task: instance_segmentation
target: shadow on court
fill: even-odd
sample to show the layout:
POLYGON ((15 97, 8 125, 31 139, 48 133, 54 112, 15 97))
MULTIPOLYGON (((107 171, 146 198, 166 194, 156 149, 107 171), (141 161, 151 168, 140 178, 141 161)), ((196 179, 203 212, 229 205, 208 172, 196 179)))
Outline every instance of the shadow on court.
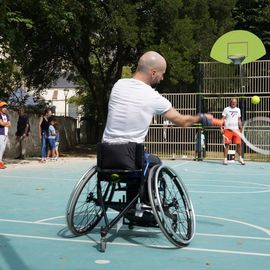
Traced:
POLYGON ((21 259, 19 255, 12 246, 11 242, 13 242, 9 238, 2 235, 0 235, 0 239, 1 255, 5 263, 8 268, 6 269, 16 269, 27 270, 29 269, 22 259, 21 259))

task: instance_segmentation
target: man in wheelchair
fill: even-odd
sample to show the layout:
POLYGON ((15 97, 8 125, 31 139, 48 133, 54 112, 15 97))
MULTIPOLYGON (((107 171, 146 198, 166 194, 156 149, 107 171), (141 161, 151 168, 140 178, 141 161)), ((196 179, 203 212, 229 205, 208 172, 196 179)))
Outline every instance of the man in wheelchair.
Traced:
POLYGON ((165 60, 158 52, 150 51, 142 55, 133 78, 118 80, 113 87, 109 100, 107 120, 101 143, 97 147, 97 165, 85 173, 75 187, 70 197, 67 209, 67 221, 69 229, 76 235, 80 235, 90 232, 104 217, 105 225, 101 227, 101 235, 100 250, 105 252, 106 242, 105 237, 109 230, 123 218, 127 218, 131 224, 142 226, 154 226, 158 225, 169 241, 178 247, 189 244, 194 235, 195 229, 195 218, 192 204, 184 184, 180 177, 170 168, 162 165, 158 157, 146 152, 144 148, 145 138, 154 115, 161 115, 176 125, 184 127, 191 126, 195 123, 200 122, 204 125, 212 125, 212 116, 207 114, 189 115, 183 115, 177 112, 169 101, 158 93, 155 88, 163 78, 167 65, 165 60), (125 191, 125 198, 116 203, 112 200, 114 191, 125 191), (106 212, 109 207, 116 210, 120 213, 110 222, 106 212))
MULTIPOLYGON (((165 59, 158 53, 153 51, 149 51, 142 55, 139 60, 135 74, 132 79, 121 79, 116 82, 112 89, 109 101, 107 120, 102 140, 103 144, 107 145, 106 150, 112 145, 119 145, 119 155, 110 152, 106 153, 107 164, 115 169, 119 167, 118 160, 123 162, 120 167, 134 168, 138 167, 138 164, 134 164, 135 152, 132 148, 131 143, 143 144, 154 115, 161 115, 168 120, 179 126, 191 126, 195 123, 200 122, 210 125, 212 116, 202 114, 193 116, 191 115, 183 115, 177 112, 169 101, 155 90, 156 86, 161 82, 166 71, 167 64, 165 59), (120 145, 126 145, 127 149, 120 145)), ((157 164, 161 164, 161 160, 156 156, 149 154, 147 156, 147 166, 150 168, 157 164)), ((130 188, 128 193, 132 193, 132 188, 130 188)), ((143 166, 140 164, 140 168, 143 166)))
MULTIPOLYGON (((109 144, 119 144, 133 142, 143 144, 154 115, 161 115, 168 120, 179 126, 186 127, 201 121, 204 125, 212 125, 212 116, 208 114, 199 114, 194 116, 190 115, 183 115, 177 112, 172 106, 171 102, 157 92, 155 88, 160 82, 165 74, 167 65, 165 59, 159 54, 153 51, 149 51, 142 55, 139 60, 137 68, 133 78, 127 79, 121 79, 116 82, 112 89, 109 101, 107 121, 103 135, 102 141, 109 144)), ((158 158, 150 156, 151 163, 160 162, 158 158)))

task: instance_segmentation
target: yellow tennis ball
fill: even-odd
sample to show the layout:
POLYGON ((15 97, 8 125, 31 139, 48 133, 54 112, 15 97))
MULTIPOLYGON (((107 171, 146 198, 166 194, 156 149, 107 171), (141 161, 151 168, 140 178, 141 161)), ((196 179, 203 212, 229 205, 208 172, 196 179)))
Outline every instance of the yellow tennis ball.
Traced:
POLYGON ((120 180, 120 176, 118 174, 114 173, 113 175, 112 173, 110 177, 112 182, 118 182, 120 180))
POLYGON ((260 103, 260 97, 256 95, 254 95, 251 99, 251 103, 255 105, 260 103))

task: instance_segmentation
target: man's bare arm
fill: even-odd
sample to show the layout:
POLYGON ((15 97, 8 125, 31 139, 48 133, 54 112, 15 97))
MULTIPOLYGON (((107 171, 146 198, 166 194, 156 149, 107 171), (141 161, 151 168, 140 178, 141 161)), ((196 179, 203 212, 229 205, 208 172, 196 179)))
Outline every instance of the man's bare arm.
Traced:
POLYGON ((240 117, 239 116, 238 121, 239 130, 242 131, 242 121, 240 117))
POLYGON ((11 126, 11 122, 10 121, 4 122, 4 121, 0 119, 0 125, 6 127, 10 127, 11 126))
POLYGON ((183 115, 177 112, 176 109, 172 108, 171 109, 164 113, 163 116, 164 117, 172 122, 178 126, 184 127, 188 127, 198 122, 200 122, 201 119, 199 115, 191 116, 193 115, 183 115))

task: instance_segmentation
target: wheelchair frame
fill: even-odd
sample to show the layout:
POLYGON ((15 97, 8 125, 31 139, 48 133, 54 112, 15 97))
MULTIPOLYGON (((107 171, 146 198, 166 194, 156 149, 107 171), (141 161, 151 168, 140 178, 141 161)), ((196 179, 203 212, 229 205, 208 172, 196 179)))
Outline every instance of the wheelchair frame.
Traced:
POLYGON ((102 253, 106 248, 106 236, 111 229, 122 219, 122 223, 128 225, 131 230, 134 226, 155 227, 159 227, 168 240, 176 247, 182 247, 188 245, 194 237, 195 231, 195 216, 193 206, 187 190, 182 180, 171 168, 161 165, 156 165, 149 169, 149 163, 146 157, 146 165, 144 169, 134 170, 129 170, 105 169, 95 166, 90 169, 83 175, 75 186, 70 196, 67 207, 66 214, 67 225, 70 231, 75 235, 80 236, 91 232, 103 218, 106 225, 100 227, 100 241, 99 248, 102 253), (119 212, 112 220, 109 220, 107 213, 108 207, 119 212), (113 200, 119 192, 124 193, 123 197, 117 201, 113 200), (137 186, 137 193, 132 189, 132 185, 137 186), (133 193, 130 199, 129 192, 133 193), (147 186, 148 194, 145 191, 147 186))

